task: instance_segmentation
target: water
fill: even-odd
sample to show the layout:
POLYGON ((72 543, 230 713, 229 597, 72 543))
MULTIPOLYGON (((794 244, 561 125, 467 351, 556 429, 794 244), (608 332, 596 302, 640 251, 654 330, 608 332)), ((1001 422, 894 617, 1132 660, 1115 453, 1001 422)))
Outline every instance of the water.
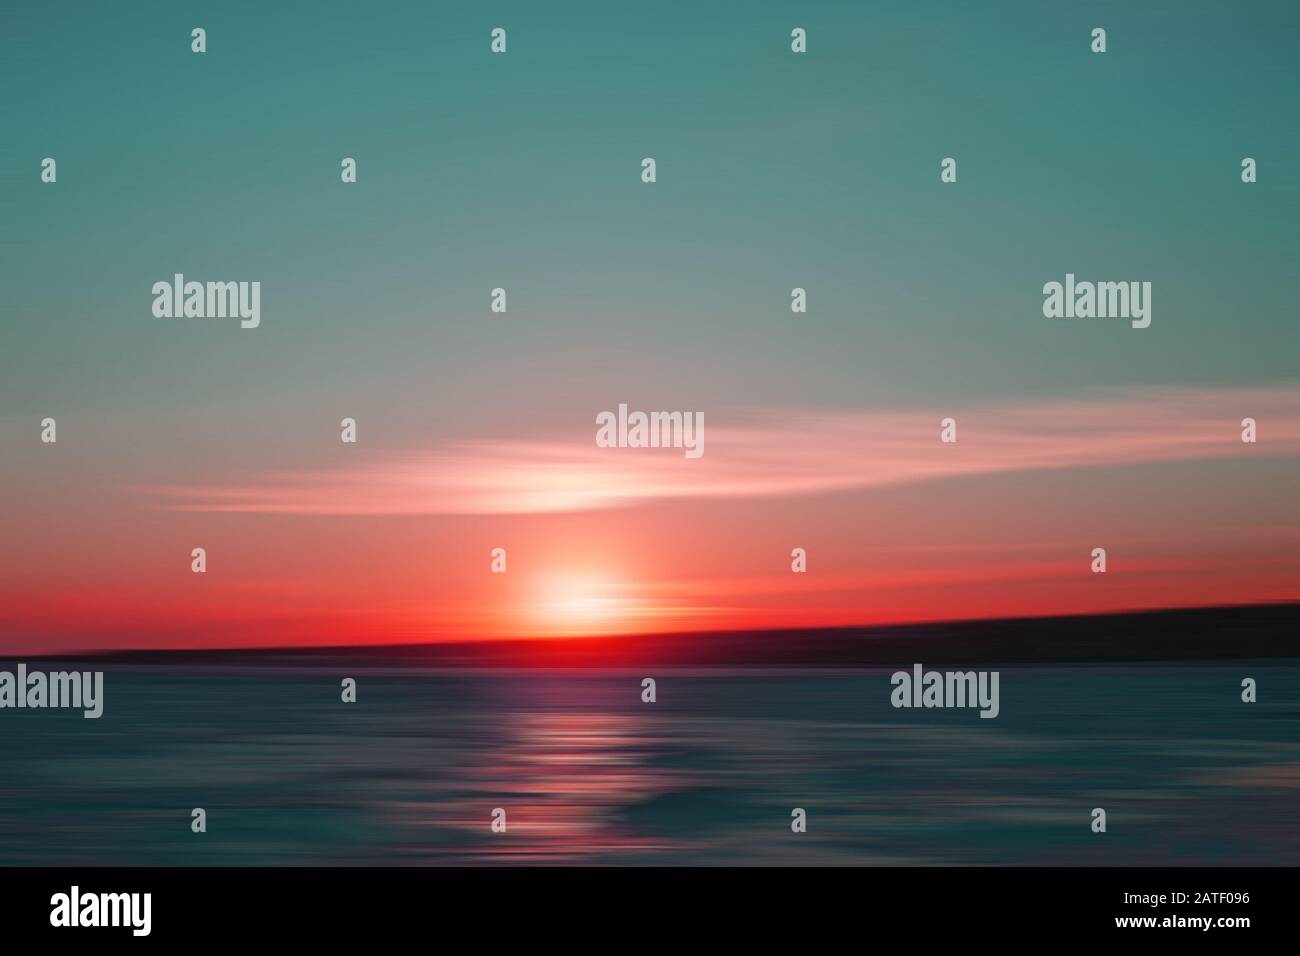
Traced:
POLYGON ((889 706, 889 671, 660 672, 656 704, 640 702, 640 673, 514 672, 116 667, 107 673, 105 716, 96 722, 67 711, 0 710, 0 863, 88 865, 631 863, 636 864, 1163 864, 1167 865, 1300 864, 1300 665, 1271 661, 1181 666, 1002 668, 1000 717, 980 720, 976 711, 896 710, 889 706), (359 702, 340 703, 342 676, 358 679, 359 702), (1258 680, 1260 703, 1239 701, 1243 676, 1258 680), (1092 807, 1107 808, 1108 832, 1089 829, 1092 807), (791 833, 791 809, 807 810, 808 833, 791 833), (191 833, 193 807, 207 809, 208 832, 191 833), (508 832, 491 833, 491 812, 506 809, 508 832))

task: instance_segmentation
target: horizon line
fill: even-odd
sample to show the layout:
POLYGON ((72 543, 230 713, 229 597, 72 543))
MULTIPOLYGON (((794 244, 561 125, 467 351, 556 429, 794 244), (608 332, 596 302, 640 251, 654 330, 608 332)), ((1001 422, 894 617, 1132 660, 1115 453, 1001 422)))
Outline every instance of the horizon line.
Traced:
POLYGON ((426 640, 386 643, 340 643, 250 646, 115 648, 71 650, 23 655, 0 653, 0 659, 15 660, 21 658, 41 660, 186 655, 244 655, 299 654, 324 651, 352 651, 372 653, 430 648, 475 648, 511 646, 578 645, 614 642, 630 644, 641 641, 697 637, 716 638, 745 635, 772 636, 804 633, 817 635, 855 633, 863 635, 932 630, 938 628, 971 628, 982 625, 1021 625, 1039 623, 1165 616, 1190 616, 1210 613, 1300 609, 1300 599, 1278 601, 1135 608, 1085 613, 1018 615, 997 617, 941 618, 890 623, 831 625, 800 627, 691 629, 647 632, 578 633, 563 635, 511 636, 446 640, 426 640))

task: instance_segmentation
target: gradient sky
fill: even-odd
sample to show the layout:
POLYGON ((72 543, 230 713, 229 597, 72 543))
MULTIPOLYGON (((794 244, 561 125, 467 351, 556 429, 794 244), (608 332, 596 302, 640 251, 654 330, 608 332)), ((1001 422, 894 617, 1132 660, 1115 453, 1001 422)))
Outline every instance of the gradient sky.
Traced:
POLYGON ((1300 598, 1299 85, 1295 57, 1300 18, 1293 3, 972 3, 386 4, 380 16, 357 4, 174 3, 5 5, 0 53, 5 96, 0 157, 3 346, 0 350, 0 650, 306 643, 886 622, 1281 600, 1300 598), (262 281, 262 325, 152 317, 150 286, 177 271, 195 279, 262 281), (594 448, 595 414, 618 406, 704 412, 707 454, 594 448), (1043 318, 1041 286, 1070 272, 1083 279, 1152 281, 1153 324, 1043 318), (938 421, 957 418, 959 445, 939 445, 938 421), (506 56, 487 52, 493 26, 510 31, 506 56), (1107 547, 1110 573, 1089 574, 1089 552, 1107 547), (1259 419, 1259 444, 1239 442, 1242 417, 1259 419), (791 27, 808 29, 809 53, 789 53, 791 27), (359 183, 339 183, 341 157, 358 159, 359 183), (339 443, 342 417, 358 419, 359 444, 339 443), (808 289, 809 313, 790 314, 791 287, 808 289), (491 548, 508 549, 508 574, 489 573, 491 548), (189 52, 191 27, 207 28, 209 53, 189 52), (207 548, 209 573, 190 573, 190 548, 207 548), (1241 157, 1259 161, 1259 183, 1240 183, 1241 157), (58 444, 40 444, 39 421, 58 419, 58 444), (1108 53, 1088 52, 1092 27, 1108 29, 1108 53), (938 182, 942 157, 958 159, 958 183, 938 182), (509 313, 488 312, 494 286, 508 289, 509 313), (58 159, 58 184, 39 182, 42 157, 58 159), (641 157, 657 158, 658 183, 639 182, 641 157), (809 573, 789 572, 794 546, 808 549, 809 573))

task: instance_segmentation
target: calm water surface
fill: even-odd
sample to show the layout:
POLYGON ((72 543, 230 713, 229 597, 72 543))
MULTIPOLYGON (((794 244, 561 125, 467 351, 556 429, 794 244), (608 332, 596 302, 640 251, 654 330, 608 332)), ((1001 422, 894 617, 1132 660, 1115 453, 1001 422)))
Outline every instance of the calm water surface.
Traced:
POLYGON ((1187 666, 1001 668, 1001 716, 989 721, 970 711, 896 710, 889 705, 889 672, 659 672, 657 704, 640 702, 640 673, 393 671, 117 667, 107 673, 105 716, 96 722, 73 712, 0 711, 0 864, 413 864, 586 863, 679 864, 1300 864, 1300 666, 1273 661, 1187 666), (190 810, 201 805, 208 812, 208 833, 191 833, 190 810), (1257 678, 1260 703, 1239 701, 1243 676, 1257 678), (339 680, 357 678, 359 702, 340 703, 339 680), (1090 832, 1091 809, 1108 809, 1108 833, 1090 832), (808 833, 791 833, 790 810, 808 811, 808 833), (508 833, 490 832, 495 807, 507 810, 508 833))

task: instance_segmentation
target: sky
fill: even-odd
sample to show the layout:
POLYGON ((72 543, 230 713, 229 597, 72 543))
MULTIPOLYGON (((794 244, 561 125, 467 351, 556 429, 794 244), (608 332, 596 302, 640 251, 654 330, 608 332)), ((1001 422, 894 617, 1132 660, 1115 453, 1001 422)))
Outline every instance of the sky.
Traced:
POLYGON ((888 623, 1286 600, 1300 598, 1300 381, 1297 9, 1286 3, 932 3, 386 4, 380 16, 362 4, 7 4, 0 16, 3 139, 0 143, 0 651, 345 643, 888 623), (153 316, 151 286, 179 272, 194 280, 261 282, 261 324, 153 316), (1152 283, 1152 322, 1044 318, 1042 286, 1066 277, 1152 283), (595 447, 595 417, 618 406, 703 413, 706 452, 595 447), (808 53, 790 52, 791 28, 807 29, 808 53), (938 441, 942 418, 957 420, 957 444, 938 441), (341 158, 357 159, 357 183, 340 182, 341 158), (808 312, 791 313, 791 288, 807 289, 808 312), (507 53, 490 53, 489 32, 507 29, 507 53), (957 183, 940 183, 942 158, 957 159, 957 183), (342 418, 357 420, 357 444, 340 442, 342 418), (207 53, 190 52, 193 27, 207 29, 207 53), (57 183, 40 181, 42 158, 57 159, 57 183), (1245 416, 1258 420, 1258 442, 1240 442, 1245 416), (1089 51, 1095 26, 1107 29, 1107 53, 1089 51), (1257 159, 1258 182, 1240 181, 1244 156, 1257 159), (1107 548, 1107 574, 1090 572, 1095 547, 1107 548), (44 417, 57 419, 57 443, 40 442, 44 417), (508 312, 489 311, 495 287, 507 289, 508 312), (207 550, 207 572, 191 573, 192 548, 207 550), (642 158, 656 158, 657 182, 641 182, 642 158), (794 547, 806 549, 807 573, 790 571, 794 547), (507 573, 490 571, 496 547, 507 549, 507 573))

